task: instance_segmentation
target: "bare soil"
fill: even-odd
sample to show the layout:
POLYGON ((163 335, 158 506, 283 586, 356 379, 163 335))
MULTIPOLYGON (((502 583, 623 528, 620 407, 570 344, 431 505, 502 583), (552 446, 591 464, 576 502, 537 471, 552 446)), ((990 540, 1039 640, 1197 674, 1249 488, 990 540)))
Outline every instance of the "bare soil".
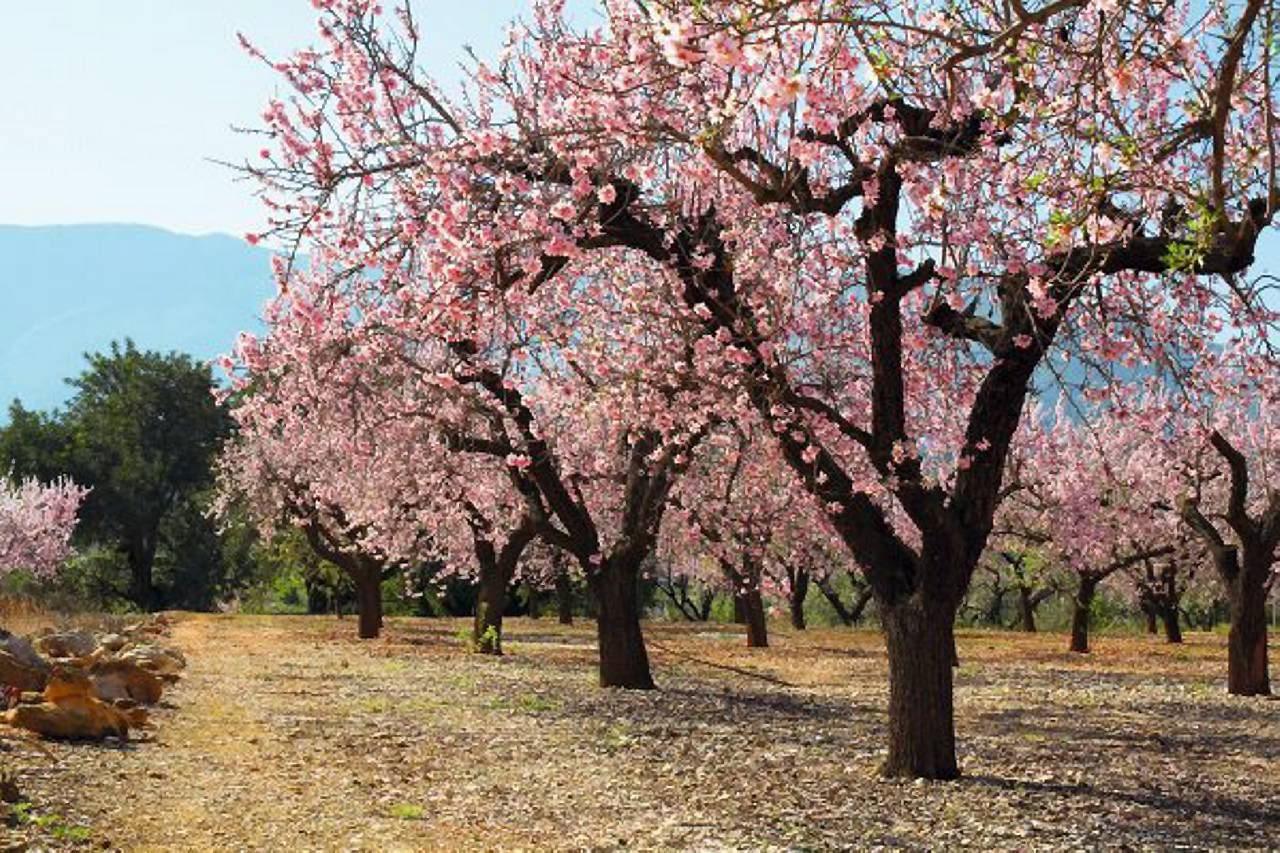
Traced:
POLYGON ((1146 637, 1099 637, 1090 656, 1069 655, 1064 635, 961 632, 957 695, 962 781, 952 783, 886 782, 874 773, 883 753, 886 666, 882 638, 872 631, 774 629, 769 650, 747 650, 738 627, 647 624, 659 690, 646 693, 605 691, 594 686, 594 631, 588 622, 566 629, 547 621, 509 620, 504 659, 468 654, 458 636, 464 621, 392 619, 382 640, 359 642, 352 619, 191 615, 179 617, 171 639, 188 654, 189 668, 140 740, 121 746, 0 742, 31 806, 10 844, 140 850, 619 850, 1054 849, 1280 848, 1280 701, 1226 696, 1224 637, 1192 633, 1180 648, 1146 637))

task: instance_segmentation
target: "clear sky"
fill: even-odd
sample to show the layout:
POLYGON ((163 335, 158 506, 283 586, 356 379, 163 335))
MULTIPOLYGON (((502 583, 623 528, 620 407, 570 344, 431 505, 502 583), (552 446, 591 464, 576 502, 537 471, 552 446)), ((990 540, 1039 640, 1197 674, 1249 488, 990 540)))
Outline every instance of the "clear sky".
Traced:
MULTIPOLYGON (((141 222, 195 235, 217 231, 240 235, 260 224, 260 211, 247 186, 235 182, 231 172, 207 159, 240 160, 256 148, 251 139, 233 132, 232 125, 255 125, 267 99, 278 89, 275 74, 243 54, 235 35, 240 30, 274 56, 313 41, 314 11, 309 0, 48 0, 4 3, 0 33, 0 223, 34 225, 97 222, 141 222)), ((504 24, 527 8, 527 0, 413 0, 426 42, 425 63, 440 77, 454 79, 466 43, 482 55, 492 53, 500 43, 504 24)))
MULTIPOLYGON (((235 33, 244 32, 273 56, 313 41, 314 9, 306 0, 48 0, 44 2, 4 3, 0 42, 0 223, 29 225, 119 222, 148 224, 190 234, 222 232, 240 236, 261 226, 261 212, 247 185, 235 181, 233 172, 209 159, 237 161, 257 150, 251 138, 233 132, 232 125, 255 125, 266 100, 278 90, 276 75, 241 52, 235 33)), ((412 0, 426 43, 423 60, 439 79, 454 81, 467 44, 483 56, 495 52, 507 22, 527 9, 527 0, 412 0)), ((1262 262, 1271 271, 1280 267, 1275 231, 1263 240, 1262 262)), ((586 0, 570 2, 585 16, 586 0)))

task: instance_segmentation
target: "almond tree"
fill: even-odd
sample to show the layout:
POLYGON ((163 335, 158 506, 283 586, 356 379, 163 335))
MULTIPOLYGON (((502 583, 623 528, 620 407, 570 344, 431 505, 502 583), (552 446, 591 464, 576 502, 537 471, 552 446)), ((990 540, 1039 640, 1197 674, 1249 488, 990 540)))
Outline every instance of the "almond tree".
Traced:
MULTIPOLYGON (((745 4, 728 0, 600 0, 601 24, 579 31, 563 19, 563 0, 539 0, 494 64, 477 64, 461 96, 451 99, 417 68, 418 28, 407 8, 385 21, 375 0, 320 0, 320 45, 275 64, 297 93, 264 113, 271 142, 253 165, 271 221, 262 233, 333 246, 356 268, 377 265, 384 285, 432 284, 435 300, 411 303, 431 319, 433 333, 470 356, 492 351, 475 313, 553 330, 571 345, 590 322, 578 309, 582 295, 610 294, 614 320, 644 316, 663 293, 701 336, 639 358, 629 378, 658 390, 697 381, 733 392, 768 425, 783 457, 831 521, 873 588, 891 659, 887 775, 956 777, 951 671, 954 617, 993 525, 1005 462, 1033 378, 1050 350, 1072 351, 1111 362, 1150 342, 1141 332, 1176 327, 1207 343, 1219 332, 1205 311, 1245 329, 1273 324, 1255 292, 1236 286, 1277 206, 1271 7, 1261 0, 1204 10, 1187 0, 1061 0, 1030 7, 1022 3, 837 4, 824 0, 745 4)), ((566 495, 548 503, 586 553, 594 534, 566 495)), ((517 421, 531 419, 522 397, 477 378, 517 421)), ((552 464, 538 446, 530 471, 552 491, 552 464)), ((614 557, 598 553, 610 577, 614 557)))
POLYGON ((997 524, 1076 576, 1070 651, 1084 653, 1089 650, 1090 612, 1099 586, 1111 576, 1175 552, 1178 522, 1176 515, 1159 509, 1174 460, 1171 445, 1152 435, 1143 422, 1128 417, 1111 423, 1096 415, 1088 422, 1073 421, 1062 404, 1048 424, 1040 411, 1028 417, 1021 443, 1011 458, 1013 473, 1007 478, 1008 498, 1001 504, 997 524))
MULTIPOLYGON (((1190 430, 1177 510, 1208 552, 1227 598, 1232 623, 1228 637, 1228 692, 1238 695, 1269 695, 1271 691, 1268 664, 1266 602, 1280 572, 1280 477, 1276 461, 1280 456, 1280 381, 1272 363, 1227 350, 1222 357, 1226 366, 1201 388, 1202 410, 1210 417, 1206 429, 1190 430)), ((1171 406, 1182 409, 1187 398, 1172 401, 1171 406)))
POLYGON ((20 569, 31 571, 38 577, 52 577, 73 552, 69 542, 77 522, 77 511, 87 491, 64 478, 45 485, 31 478, 18 483, 8 478, 0 478, 0 574, 20 569))
POLYGON ((1128 572, 1140 608, 1148 620, 1148 632, 1154 634, 1157 619, 1162 626, 1167 643, 1182 643, 1180 606, 1182 598, 1188 587, 1196 581, 1198 565, 1204 557, 1203 548, 1194 548, 1185 533, 1178 537, 1174 551, 1162 558, 1145 559, 1140 566, 1132 567, 1128 572))

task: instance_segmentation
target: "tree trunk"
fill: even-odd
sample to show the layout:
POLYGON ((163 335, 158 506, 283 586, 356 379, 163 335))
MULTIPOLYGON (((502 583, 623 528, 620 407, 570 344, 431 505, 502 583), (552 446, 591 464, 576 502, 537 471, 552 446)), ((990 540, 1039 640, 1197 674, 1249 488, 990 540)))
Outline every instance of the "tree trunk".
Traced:
POLYGON ((1070 651, 1080 653, 1088 653, 1090 611, 1099 581, 1086 577, 1081 579, 1080 584, 1074 603, 1070 651))
POLYGON ((478 592, 473 625, 473 638, 472 642, 474 651, 484 654, 502 655, 501 641, 503 614, 506 604, 507 579, 497 565, 486 561, 481 563, 478 592))
POLYGON ((747 629, 747 647, 752 648, 768 648, 767 625, 762 596, 758 588, 753 588, 739 597, 740 608, 744 616, 747 629))
POLYGON ((819 588, 833 609, 843 625, 847 626, 851 626, 854 621, 837 592, 831 584, 829 580, 823 580, 819 582, 819 588))
MULTIPOLYGON (((1252 573, 1245 569, 1242 577, 1233 584, 1229 600, 1231 625, 1228 637, 1228 690, 1230 694, 1243 696, 1270 695, 1270 687, 1267 654, 1266 589, 1260 584, 1247 584, 1252 573)), ((1266 576, 1258 573, 1259 579, 1266 576)))
POLYGON ((1157 633, 1157 613, 1153 607, 1148 606, 1143 608, 1146 622, 1146 631, 1149 635, 1153 635, 1157 633))
POLYGON ((1160 618, 1163 625, 1167 643, 1182 643, 1183 639, 1180 626, 1178 609, 1175 603, 1160 607, 1160 618))
POLYGON ((734 605, 734 624, 746 625, 748 621, 748 615, 744 596, 735 591, 733 595, 734 605))
POLYGON ((354 578, 357 589, 357 600, 359 612, 358 636, 362 639, 373 639, 379 636, 382 625, 381 571, 367 569, 358 572, 354 578))
POLYGON ((129 563, 131 578, 130 598, 143 612, 152 612, 158 608, 158 598, 153 581, 153 571, 156 547, 154 541, 145 540, 133 542, 128 546, 126 555, 129 563))
POLYGON ((609 559, 591 578, 591 585, 596 603, 599 652, 599 677, 601 686, 634 689, 654 689, 654 685, 641 629, 637 584, 639 560, 632 563, 609 559))
POLYGON ((883 606, 881 612, 886 635, 889 660, 889 752, 881 773, 890 777, 953 779, 959 775, 955 752, 952 666, 954 650, 954 609, 941 605, 924 605, 915 598, 892 606, 883 606))
POLYGON ((1021 621, 1021 631, 1034 634, 1037 630, 1035 620, 1035 610, 1032 598, 1032 590, 1027 587, 1019 587, 1019 606, 1021 621))
POLYGON ((796 571, 791 579, 790 618, 792 627, 797 630, 804 630, 806 626, 804 607, 810 582, 810 575, 804 571, 796 571))
POLYGON ((556 577, 556 589, 559 623, 563 625, 571 625, 573 621, 573 591, 571 579, 567 571, 561 571, 556 577))

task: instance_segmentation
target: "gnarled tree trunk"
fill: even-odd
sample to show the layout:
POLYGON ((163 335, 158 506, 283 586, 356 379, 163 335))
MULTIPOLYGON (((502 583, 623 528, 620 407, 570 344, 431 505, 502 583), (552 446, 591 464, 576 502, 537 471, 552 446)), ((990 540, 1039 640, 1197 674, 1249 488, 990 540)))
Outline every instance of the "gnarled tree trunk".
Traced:
POLYGON ((567 571, 562 570, 556 577, 556 592, 559 624, 570 626, 573 622, 573 591, 571 579, 567 571))
MULTIPOLYGON (((1253 575, 1247 566, 1230 589, 1229 601, 1231 625, 1228 637, 1228 690, 1229 694, 1245 696, 1266 695, 1271 694, 1268 665, 1265 586, 1260 582, 1253 583, 1253 575)), ((1266 577, 1258 571, 1257 580, 1266 577)))
POLYGON ((637 586, 639 562, 615 557, 607 561, 589 577, 597 608, 597 630, 599 649, 599 678, 601 687, 617 687, 631 689, 654 689, 654 684, 640 624, 640 612, 637 586))
POLYGON ((810 576, 807 571, 795 570, 790 574, 790 619, 792 627, 797 630, 806 630, 806 622, 804 608, 810 583, 810 576))
POLYGON ((1089 649, 1089 634, 1090 612, 1099 581, 1089 576, 1083 576, 1081 580, 1074 601, 1070 650, 1079 653, 1087 653, 1089 649))
POLYGON ((480 567, 479 586, 473 625, 473 649, 482 654, 502 655, 502 636, 503 614, 506 607, 506 597, 508 580, 495 561, 483 561, 480 567))
POLYGON ((1144 602, 1141 606, 1145 619, 1146 627, 1146 634, 1153 635, 1157 633, 1157 611, 1159 608, 1152 602, 1144 602))
POLYGON ((1183 639, 1180 626, 1178 609, 1176 604, 1165 603, 1160 608, 1159 616, 1164 628, 1167 643, 1182 643, 1183 639))
POLYGON ((1035 619, 1035 606, 1032 599, 1033 592, 1029 587, 1019 586, 1019 608, 1021 627, 1022 632, 1035 633, 1037 630, 1035 619))
POLYGON ((881 773, 891 777, 953 779, 959 776, 955 753, 952 664, 954 655, 954 608, 920 601, 918 595, 902 603, 881 607, 881 613, 888 647, 890 682, 889 713, 889 752, 881 773))
POLYGON ((359 616, 358 636, 362 639, 371 639, 379 637, 382 626, 381 570, 375 566, 359 565, 352 574, 356 587, 359 616))
POLYGON ((744 617, 747 633, 747 645, 751 648, 768 648, 767 622, 761 593, 758 587, 751 589, 737 597, 737 603, 744 617))

